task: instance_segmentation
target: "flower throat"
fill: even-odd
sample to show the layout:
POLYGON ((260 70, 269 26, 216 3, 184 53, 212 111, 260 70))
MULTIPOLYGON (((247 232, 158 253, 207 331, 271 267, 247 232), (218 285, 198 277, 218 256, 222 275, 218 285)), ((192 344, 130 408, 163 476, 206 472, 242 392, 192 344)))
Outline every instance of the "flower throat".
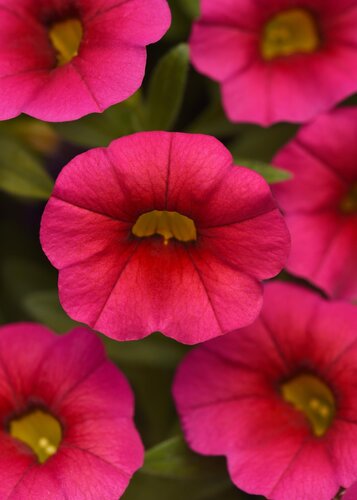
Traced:
POLYGON ((299 8, 295 8, 278 14, 268 21, 264 29, 261 47, 261 52, 264 59, 268 61, 281 57, 287 57, 295 54, 310 53, 314 52, 320 47, 320 39, 318 27, 313 16, 309 11, 299 8))
POLYGON ((57 66, 62 66, 70 62, 73 58, 77 56, 83 36, 83 26, 79 19, 75 18, 71 18, 60 22, 54 23, 49 30, 49 38, 57 56, 57 66))
POLYGON ((9 434, 14 438, 20 441, 29 447, 36 456, 39 463, 45 463, 50 457, 56 453, 61 442, 62 438, 62 431, 61 426, 57 419, 51 415, 41 410, 37 409, 33 411, 10 421, 9 428, 9 434))
POLYGON ((335 413, 335 402, 334 397, 331 391, 325 383, 315 376, 307 374, 301 374, 286 382, 281 387, 281 391, 283 399, 297 410, 303 413, 309 423, 314 435, 320 437, 326 433, 332 423, 335 413))
POLYGON ((186 242, 195 241, 197 238, 196 228, 194 222, 189 218, 176 212, 155 210, 141 215, 137 220, 132 229, 132 233, 136 236, 141 238, 159 235, 163 237, 166 246, 171 238, 181 242, 186 242))
POLYGON ((352 186, 352 188, 343 199, 340 206, 342 213, 349 215, 353 214, 357 214, 357 183, 352 186))

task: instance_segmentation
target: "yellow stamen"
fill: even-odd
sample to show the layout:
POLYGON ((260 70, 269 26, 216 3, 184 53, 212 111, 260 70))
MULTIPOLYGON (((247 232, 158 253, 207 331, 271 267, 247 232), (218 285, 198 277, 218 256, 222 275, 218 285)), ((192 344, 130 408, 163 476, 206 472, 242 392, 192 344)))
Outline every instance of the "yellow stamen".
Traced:
POLYGON ((266 60, 270 60, 281 57, 285 57, 296 54, 316 52, 320 45, 320 38, 317 25, 313 15, 304 9, 297 8, 282 12, 271 19, 266 25, 264 29, 261 47, 262 56, 266 60))
POLYGON ((327 385, 315 376, 307 374, 301 374, 288 381, 281 386, 281 391, 283 399, 305 415, 310 425, 315 436, 319 437, 324 435, 329 428, 333 420, 335 413, 335 400, 331 391, 327 385))
POLYGON ((10 422, 9 431, 11 436, 27 445, 34 453, 40 463, 44 463, 49 458, 56 453, 61 442, 62 438, 62 431, 61 426, 57 419, 51 415, 40 410, 35 410, 27 414, 10 422))
POLYGON ((172 237, 181 242, 195 241, 197 238, 196 228, 194 222, 189 218, 176 212, 162 211, 155 210, 141 215, 137 220, 132 229, 133 234, 138 237, 149 237, 155 235, 161 235, 164 239, 164 243, 166 246, 172 237))
POLYGON ((79 19, 73 18, 53 24, 49 31, 49 38, 57 54, 57 65, 60 66, 65 65, 78 55, 79 48, 83 37, 83 27, 79 19))
POLYGON ((348 193, 343 199, 340 206, 341 210, 344 214, 352 214, 356 213, 357 215, 357 183, 352 186, 352 188, 348 193))

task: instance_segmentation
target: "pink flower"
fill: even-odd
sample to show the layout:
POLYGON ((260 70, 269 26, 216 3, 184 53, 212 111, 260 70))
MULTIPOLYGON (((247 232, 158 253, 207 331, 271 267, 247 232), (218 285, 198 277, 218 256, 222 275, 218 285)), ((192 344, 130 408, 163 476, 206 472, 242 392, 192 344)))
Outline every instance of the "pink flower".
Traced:
POLYGON ((8 119, 24 113, 46 121, 59 121, 74 120, 90 113, 101 112, 110 106, 128 98, 141 86, 146 64, 146 45, 157 41, 164 35, 170 25, 170 13, 166 0, 0 0, 0 120, 8 119))
POLYGON ((293 180, 275 186, 274 191, 278 201, 285 212, 292 239, 292 249, 287 268, 290 272, 306 279, 324 290, 329 296, 350 299, 357 299, 357 168, 357 108, 341 108, 318 118, 312 123, 300 130, 295 139, 282 149, 273 161, 277 165, 293 172, 293 180))
POLYGON ((194 25, 190 41, 192 61, 197 70, 217 81, 221 84, 224 108, 229 118, 235 122, 249 122, 267 125, 280 121, 305 122, 327 110, 357 90, 357 0, 235 0, 201 0, 201 17, 194 25))
POLYGON ((341 302, 328 302, 311 292, 296 286, 277 282, 267 286, 262 314, 254 324, 242 330, 204 344, 190 352, 179 368, 174 384, 173 392, 186 437, 193 450, 204 455, 226 455, 231 480, 240 488, 254 494, 261 494, 272 500, 331 500, 341 486, 348 487, 357 479, 357 309, 350 304, 341 302))
POLYGON ((210 136, 159 132, 147 132, 125 137, 113 142, 108 149, 95 149, 75 158, 61 173, 42 219, 41 238, 43 249, 54 266, 60 270, 59 289, 62 305, 70 316, 118 340, 140 339, 157 330, 184 343, 192 344, 217 336, 254 321, 261 308, 262 294, 260 281, 276 275, 285 263, 289 248, 289 236, 283 219, 273 200, 269 187, 262 177, 249 169, 234 166, 231 154, 219 141, 210 136))
POLYGON ((122 495, 135 471, 143 464, 143 447, 133 422, 134 403, 131 389, 123 374, 107 360, 102 345, 94 334, 82 328, 77 328, 67 335, 59 337, 41 325, 23 323, 0 327, 0 415, 2 426, 0 433, 0 498, 21 500, 98 498, 102 500, 115 500, 122 495))
POLYGON ((342 497, 343 500, 356 500, 357 498, 357 482, 350 487, 342 497))

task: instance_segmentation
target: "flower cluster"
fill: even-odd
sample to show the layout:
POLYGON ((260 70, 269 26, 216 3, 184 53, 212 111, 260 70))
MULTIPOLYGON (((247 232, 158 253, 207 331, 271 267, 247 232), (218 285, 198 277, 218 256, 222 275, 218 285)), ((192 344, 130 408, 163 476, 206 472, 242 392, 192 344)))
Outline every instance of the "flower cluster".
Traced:
MULTIPOLYGON (((192 66, 221 85, 224 110, 229 120, 267 126, 277 122, 304 123, 292 139, 276 153, 272 167, 256 164, 250 169, 230 153, 231 137, 157 130, 150 123, 146 94, 160 94, 153 85, 170 74, 175 63, 161 64, 146 92, 140 93, 141 115, 135 117, 136 133, 123 134, 107 146, 88 149, 75 157, 61 170, 43 212, 39 237, 42 249, 58 273, 59 300, 70 318, 91 328, 79 327, 64 336, 36 323, 8 323, 0 327, 0 500, 83 499, 115 500, 123 495, 134 473, 144 465, 144 447, 134 420, 134 396, 126 377, 107 357, 96 331, 116 341, 140 340, 156 331, 186 345, 202 344, 190 350, 177 368, 172 393, 187 444, 196 454, 225 456, 232 484, 243 490, 274 500, 330 500, 343 492, 348 500, 357 499, 357 108, 351 105, 333 108, 357 90, 357 0, 200 0, 201 16, 194 21, 189 42, 192 66), (290 179, 272 185, 254 169, 265 171, 280 166, 290 179)), ((48 122, 66 122, 104 111, 133 95, 142 85, 146 63, 146 46, 161 39, 169 29, 171 15, 167 0, 0 0, 0 120, 12 119, 23 113, 48 122)), ((238 137, 246 132, 245 125, 238 126, 238 137)), ((162 94, 171 86, 165 81, 162 94)))

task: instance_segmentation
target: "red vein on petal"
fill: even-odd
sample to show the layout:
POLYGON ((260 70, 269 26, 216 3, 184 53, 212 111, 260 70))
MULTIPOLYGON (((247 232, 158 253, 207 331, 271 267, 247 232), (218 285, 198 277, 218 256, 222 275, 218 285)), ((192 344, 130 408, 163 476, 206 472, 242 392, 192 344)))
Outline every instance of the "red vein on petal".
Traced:
POLYGON ((98 315, 96 319, 92 324, 91 326, 95 329, 112 295, 115 289, 118 284, 123 273, 139 248, 141 241, 138 241, 133 251, 128 257, 126 261, 124 262, 123 266, 120 270, 111 290, 103 306, 100 310, 98 315))

